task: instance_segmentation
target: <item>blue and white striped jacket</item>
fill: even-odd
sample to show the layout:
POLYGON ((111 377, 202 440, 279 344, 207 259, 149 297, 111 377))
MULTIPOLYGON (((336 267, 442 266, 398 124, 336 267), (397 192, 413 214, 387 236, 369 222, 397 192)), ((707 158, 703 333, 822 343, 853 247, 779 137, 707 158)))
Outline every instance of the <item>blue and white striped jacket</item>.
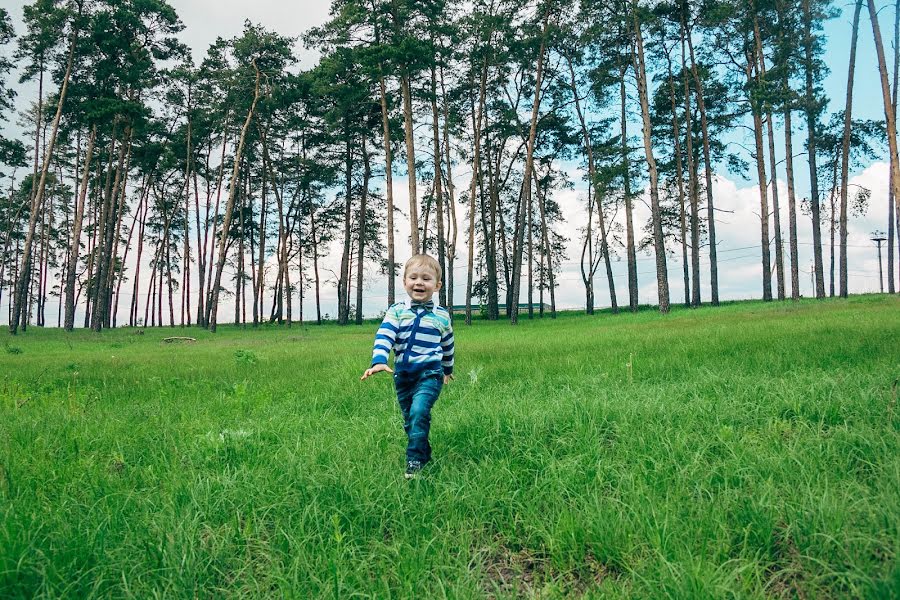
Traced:
POLYGON ((454 338, 450 316, 447 310, 430 302, 423 304, 412 303, 409 308, 402 302, 389 307, 375 337, 372 361, 372 365, 387 364, 391 349, 395 353, 394 372, 417 372, 440 365, 446 375, 452 374, 454 363, 454 338))

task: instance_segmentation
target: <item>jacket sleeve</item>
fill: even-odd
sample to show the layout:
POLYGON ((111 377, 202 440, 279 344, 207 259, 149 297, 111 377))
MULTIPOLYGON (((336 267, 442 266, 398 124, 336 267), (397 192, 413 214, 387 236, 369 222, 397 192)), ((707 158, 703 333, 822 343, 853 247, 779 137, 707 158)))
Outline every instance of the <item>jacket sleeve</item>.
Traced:
POLYGON ((380 364, 387 364, 390 353, 394 346, 399 328, 399 320, 393 306, 391 306, 386 313, 381 325, 376 333, 373 350, 372 361, 372 366, 380 364))
POLYGON ((455 349, 454 346, 454 336, 451 323, 443 335, 441 341, 441 345, 443 353, 442 364, 443 370, 445 375, 449 375, 453 374, 455 349))

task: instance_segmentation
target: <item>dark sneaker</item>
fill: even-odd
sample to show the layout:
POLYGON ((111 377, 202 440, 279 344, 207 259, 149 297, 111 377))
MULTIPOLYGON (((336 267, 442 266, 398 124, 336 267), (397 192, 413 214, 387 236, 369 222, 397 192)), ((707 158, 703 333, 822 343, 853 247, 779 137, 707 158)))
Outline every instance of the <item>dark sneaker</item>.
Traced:
POLYGON ((406 479, 413 479, 417 477, 421 471, 423 467, 422 463, 420 461, 412 460, 407 462, 406 470, 404 475, 406 479))

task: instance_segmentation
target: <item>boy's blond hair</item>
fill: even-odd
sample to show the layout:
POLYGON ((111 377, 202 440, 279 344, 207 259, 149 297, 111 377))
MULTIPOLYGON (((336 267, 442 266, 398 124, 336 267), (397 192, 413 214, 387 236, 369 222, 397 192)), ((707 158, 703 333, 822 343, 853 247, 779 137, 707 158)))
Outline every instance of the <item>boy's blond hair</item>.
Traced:
POLYGON ((413 256, 405 263, 403 276, 406 280, 407 273, 410 268, 416 266, 425 267, 430 269, 435 272, 436 280, 441 281, 442 277, 442 270, 437 260, 430 256, 425 254, 418 254, 413 256))

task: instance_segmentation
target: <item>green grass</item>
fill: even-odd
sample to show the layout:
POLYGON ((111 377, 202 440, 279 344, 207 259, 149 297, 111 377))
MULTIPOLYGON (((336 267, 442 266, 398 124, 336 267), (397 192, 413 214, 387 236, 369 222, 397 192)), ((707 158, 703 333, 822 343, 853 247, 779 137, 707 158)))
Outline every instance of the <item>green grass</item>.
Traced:
POLYGON ((900 376, 900 298, 870 296, 799 304, 746 303, 670 314, 602 315, 503 323, 457 324, 457 379, 435 405, 432 439, 436 459, 419 481, 407 482, 401 477, 405 442, 389 377, 357 381, 368 362, 375 327, 221 328, 219 334, 166 329, 73 333, 34 329, 16 337, 0 335, 0 598, 22 597, 557 598, 900 598, 900 408, 891 387, 900 376), (196 344, 163 344, 168 335, 196 335, 196 344))

